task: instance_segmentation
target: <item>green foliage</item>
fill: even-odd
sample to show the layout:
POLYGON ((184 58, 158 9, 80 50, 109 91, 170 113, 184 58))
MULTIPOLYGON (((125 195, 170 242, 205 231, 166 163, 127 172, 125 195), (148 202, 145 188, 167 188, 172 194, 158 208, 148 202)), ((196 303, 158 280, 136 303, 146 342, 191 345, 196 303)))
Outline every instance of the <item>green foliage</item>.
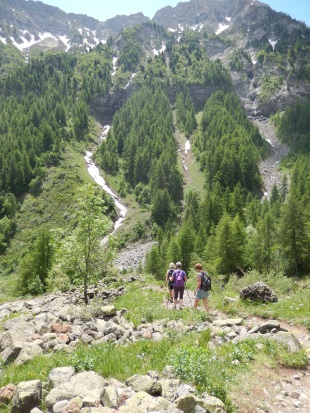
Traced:
POLYGON ((112 239, 102 241, 108 234, 111 227, 111 222, 105 214, 104 200, 99 196, 95 187, 85 186, 81 191, 81 196, 76 211, 77 225, 71 235, 60 241, 57 253, 57 258, 55 262, 56 268, 59 266, 64 274, 66 274, 72 284, 83 284, 85 304, 88 304, 88 298, 87 291, 89 283, 97 280, 107 274, 114 256, 114 249, 112 239))
POLYGON ((123 71, 132 71, 136 69, 139 64, 140 60, 143 55, 143 50, 138 39, 139 30, 141 29, 137 25, 136 27, 123 30, 122 35, 122 41, 123 43, 121 52, 119 58, 119 63, 121 66, 123 71))
POLYGON ((47 280, 49 272, 52 266, 53 258, 52 236, 50 231, 43 227, 39 229, 36 240, 29 250, 29 251, 20 264, 21 268, 20 275, 20 282, 18 286, 19 291, 24 294, 29 293, 33 295, 41 294, 47 290, 47 280))
POLYGON ((295 150, 299 152, 304 152, 309 153, 309 146, 310 138, 309 134, 310 128, 309 114, 310 106, 310 101, 309 99, 304 102, 299 101, 293 105, 287 107, 282 116, 278 115, 274 118, 277 129, 278 134, 282 141, 288 144, 295 150))
POLYGON ((149 88, 144 86, 130 97, 124 106, 115 116, 105 143, 101 145, 97 155, 102 167, 107 168, 110 173, 116 173, 121 163, 123 167, 126 180, 134 190, 137 200, 141 205, 145 206, 151 203, 152 217, 153 221, 161 226, 165 226, 168 221, 175 219, 177 206, 182 198, 183 194, 182 183, 182 177, 178 169, 176 153, 177 146, 172 134, 172 115, 167 96, 160 87, 149 88), (121 158, 122 162, 116 160, 121 158))
POLYGON ((258 162, 264 150, 265 145, 263 140, 258 131, 247 118, 242 107, 235 94, 218 91, 211 96, 207 101, 204 110, 201 122, 201 127, 202 133, 196 136, 194 142, 202 169, 206 172, 206 183, 208 188, 212 188, 218 181, 223 189, 227 187, 231 190, 239 183, 247 190, 255 192, 259 190, 261 183, 258 170, 258 162))
POLYGON ((197 127, 197 124, 195 116, 195 110, 192 99, 189 93, 187 92, 186 96, 181 92, 177 95, 176 104, 176 108, 177 124, 182 133, 183 131, 187 138, 192 134, 197 127))
POLYGON ((91 355, 86 353, 81 353, 80 355, 76 354, 74 354, 71 358, 71 363, 77 373, 79 372, 86 371, 93 371, 95 366, 95 360, 94 356, 91 355))
POLYGON ((160 255, 158 246, 156 245, 151 248, 151 249, 149 253, 147 254, 146 258, 145 269, 148 273, 153 274, 156 278, 157 279, 163 279, 162 273, 163 263, 160 255))

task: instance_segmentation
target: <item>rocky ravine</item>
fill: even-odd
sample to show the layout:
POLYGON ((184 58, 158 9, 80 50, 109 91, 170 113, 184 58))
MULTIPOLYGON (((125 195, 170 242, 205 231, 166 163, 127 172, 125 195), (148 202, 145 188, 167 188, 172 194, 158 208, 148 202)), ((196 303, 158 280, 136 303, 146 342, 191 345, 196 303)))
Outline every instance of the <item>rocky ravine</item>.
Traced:
MULTIPOLYGON (((225 315, 215 312, 204 321, 187 323, 181 320, 157 320, 151 324, 145 320, 136 327, 124 317, 125 309, 118 311, 109 302, 111 298, 123 293, 127 282, 135 282, 135 277, 124 278, 124 286, 108 290, 103 286, 90 291, 90 296, 96 295, 102 302, 86 309, 82 302, 82 294, 75 292, 45 295, 35 299, 6 303, 0 306, 0 318, 4 330, 0 335, 0 345, 2 364, 13 363, 17 366, 23 364, 37 355, 45 355, 58 351, 72 352, 77 344, 81 342, 90 346, 102 343, 111 343, 121 345, 139 340, 160 340, 173 332, 178 335, 193 331, 199 332, 211 328, 212 340, 208 345, 215 347, 229 340, 235 342, 250 337, 255 339, 263 336, 286 343, 292 352, 297 351, 302 346, 309 350, 310 346, 309 336, 301 327, 295 332, 296 327, 287 325, 283 326, 276 320, 259 320, 254 318, 240 317, 228 320, 225 315)), ((71 365, 51 370, 48 383, 43 383, 39 380, 10 384, 0 390, 0 403, 12 403, 12 413, 43 413, 38 407, 43 397, 49 412, 58 413, 111 413, 115 412, 132 413, 158 412, 175 413, 195 413, 200 412, 225 413, 224 406, 220 400, 205 394, 198 398, 194 393, 195 389, 176 378, 168 365, 163 372, 149 372, 147 376, 136 375, 121 383, 113 379, 107 380, 94 372, 76 373, 71 365)), ((292 413, 292 406, 298 407, 299 413, 309 413, 310 405, 309 370, 295 372, 271 382, 264 382, 266 392, 262 401, 259 395, 252 397, 251 411, 243 407, 242 413, 262 412, 262 402, 271 406, 270 412, 292 413)), ((193 294, 187 290, 184 302, 185 306, 192 306, 193 294)), ((161 305, 172 306, 164 300, 161 305)), ((144 288, 157 288, 148 285, 144 288)))
POLYGON ((259 117, 252 121, 258 127, 260 132, 262 136, 272 147, 272 154, 269 158, 265 160, 260 163, 260 173, 262 174, 264 183, 265 196, 270 197, 272 189, 275 184, 280 188, 283 177, 283 173, 278 169, 281 159, 289 153, 290 148, 286 145, 280 142, 277 138, 275 129, 270 120, 262 117, 259 117))

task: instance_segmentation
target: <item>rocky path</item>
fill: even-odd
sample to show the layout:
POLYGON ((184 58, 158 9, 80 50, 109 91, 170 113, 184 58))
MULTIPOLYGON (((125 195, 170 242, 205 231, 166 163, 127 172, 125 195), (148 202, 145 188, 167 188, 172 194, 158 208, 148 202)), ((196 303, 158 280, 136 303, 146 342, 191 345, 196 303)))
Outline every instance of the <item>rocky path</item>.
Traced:
MULTIPOLYGON (((246 384, 247 387, 240 386, 231 396, 238 408, 238 413, 310 413, 310 365, 304 370, 296 370, 292 368, 276 367, 267 365, 261 372, 253 371, 253 377, 249 377, 246 384)), ((281 320, 281 327, 294 335, 298 339, 302 346, 310 351, 310 333, 302 326, 297 326, 281 320)), ((247 330, 257 325, 263 325, 267 321, 259 317, 251 315, 244 319, 247 330)), ((212 298, 211 298, 209 315, 217 324, 217 320, 224 320, 228 316, 212 308, 212 298)), ((192 308, 194 300, 194 293, 186 288, 183 303, 184 307, 192 308)), ((173 304, 169 302, 167 297, 163 300, 162 305, 174 312, 173 304)), ((203 314, 205 311, 201 302, 198 308, 203 314)), ((226 327, 221 326, 224 332, 226 327)))

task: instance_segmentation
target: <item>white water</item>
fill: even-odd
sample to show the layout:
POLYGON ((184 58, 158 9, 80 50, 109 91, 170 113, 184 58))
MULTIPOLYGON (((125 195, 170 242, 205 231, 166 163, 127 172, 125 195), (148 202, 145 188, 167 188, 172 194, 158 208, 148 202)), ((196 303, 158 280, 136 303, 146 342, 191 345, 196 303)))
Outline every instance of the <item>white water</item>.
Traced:
POLYGON ((190 151, 191 145, 190 144, 190 140, 187 140, 185 144, 185 154, 186 154, 190 151))
MULTIPOLYGON (((113 233, 120 227, 126 216, 127 212, 127 208, 120 202, 118 197, 108 186, 106 182, 100 174, 99 170, 92 160, 93 152, 87 151, 84 157, 86 162, 88 171, 90 175, 99 186, 113 198, 116 206, 119 210, 119 216, 118 220, 114 224, 114 228, 113 233)), ((104 127, 104 131, 107 133, 108 126, 104 127)), ((102 138, 106 138, 105 137, 103 132, 102 138)))

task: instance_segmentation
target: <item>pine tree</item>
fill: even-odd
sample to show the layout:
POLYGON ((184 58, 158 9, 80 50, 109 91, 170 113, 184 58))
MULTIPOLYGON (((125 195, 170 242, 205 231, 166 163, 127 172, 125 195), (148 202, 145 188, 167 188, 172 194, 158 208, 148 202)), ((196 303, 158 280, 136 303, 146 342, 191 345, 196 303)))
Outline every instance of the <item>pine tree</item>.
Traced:
POLYGON ((291 195, 283 205, 280 227, 280 241, 282 248, 282 256, 288 260, 288 272, 298 277, 299 273, 308 269, 309 265, 310 248, 309 235, 307 229, 305 212, 301 209, 297 200, 291 195))

